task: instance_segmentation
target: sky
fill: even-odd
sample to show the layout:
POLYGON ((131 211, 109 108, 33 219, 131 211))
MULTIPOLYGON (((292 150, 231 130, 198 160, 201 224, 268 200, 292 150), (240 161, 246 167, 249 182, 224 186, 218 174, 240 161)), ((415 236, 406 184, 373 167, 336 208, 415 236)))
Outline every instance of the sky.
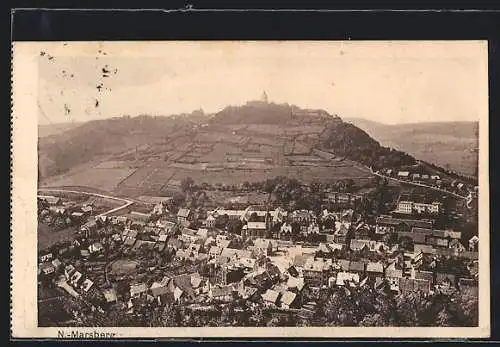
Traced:
POLYGON ((164 115, 178 114, 202 108, 206 113, 216 112, 229 105, 240 105, 250 100, 257 100, 265 90, 271 102, 292 104, 306 108, 323 109, 342 118, 357 117, 389 124, 441 121, 478 121, 487 99, 487 45, 479 41, 397 41, 393 42, 331 41, 244 42, 239 41, 199 42, 170 41, 166 42, 78 42, 36 43, 38 74, 38 106, 40 124, 84 121, 125 115, 136 116, 141 114, 164 115))

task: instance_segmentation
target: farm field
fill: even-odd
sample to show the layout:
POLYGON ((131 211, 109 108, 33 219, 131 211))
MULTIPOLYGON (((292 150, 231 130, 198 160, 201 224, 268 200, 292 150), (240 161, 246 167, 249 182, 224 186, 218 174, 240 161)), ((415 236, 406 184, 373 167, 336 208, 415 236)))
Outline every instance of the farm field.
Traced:
MULTIPOLYGON (((237 185, 247 182, 254 182, 261 181, 278 176, 286 176, 305 182, 310 182, 314 180, 327 181, 334 181, 346 178, 350 178, 362 184, 372 177, 371 173, 357 164, 346 160, 339 162, 326 161, 316 156, 295 156, 287 157, 294 165, 273 165, 265 162, 259 153, 244 153, 240 156, 234 155, 234 162, 215 162, 204 164, 193 164, 171 163, 162 161, 153 163, 135 170, 125 168, 105 169, 88 169, 81 173, 72 175, 71 183, 100 189, 127 196, 154 195, 169 195, 180 188, 181 181, 187 177, 193 178, 195 182, 212 184, 237 185)), ((68 179, 59 181, 61 186, 69 185, 68 179)), ((270 157, 276 163, 276 158, 270 157)))
POLYGON ((180 189, 181 180, 190 177, 199 184, 205 182, 212 185, 239 185, 245 182, 263 181, 277 176, 287 176, 307 183, 314 180, 329 181, 350 178, 362 184, 373 177, 371 173, 358 164, 337 158, 331 154, 318 155, 313 149, 317 144, 318 135, 324 131, 325 124, 309 123, 299 126, 296 122, 292 124, 260 124, 256 123, 242 124, 210 125, 203 127, 193 128, 189 131, 170 133, 164 137, 158 137, 146 143, 137 144, 136 148, 124 147, 113 155, 99 158, 88 165, 53 178, 43 183, 52 187, 75 186, 96 188, 123 196, 136 197, 143 195, 171 195, 180 189))
POLYGON ((60 241, 66 241, 73 240, 74 236, 74 233, 76 229, 72 227, 57 231, 53 231, 53 228, 43 223, 38 222, 38 232, 38 238, 37 236, 38 244, 38 249, 44 249, 60 241))
MULTIPOLYGON (((235 196, 235 192, 215 191, 208 191, 207 196, 211 201, 217 204, 233 203, 237 203, 245 205, 254 205, 265 204, 269 197, 267 193, 254 192, 242 193, 235 196)), ((274 196, 270 199, 273 201, 274 196)))
POLYGON ((112 190, 123 180, 130 175, 134 173, 135 169, 125 168, 112 168, 106 169, 94 168, 90 168, 85 170, 63 175, 64 176, 55 177, 46 183, 45 186, 49 185, 55 187, 75 185, 89 187, 93 187, 105 190, 112 190))

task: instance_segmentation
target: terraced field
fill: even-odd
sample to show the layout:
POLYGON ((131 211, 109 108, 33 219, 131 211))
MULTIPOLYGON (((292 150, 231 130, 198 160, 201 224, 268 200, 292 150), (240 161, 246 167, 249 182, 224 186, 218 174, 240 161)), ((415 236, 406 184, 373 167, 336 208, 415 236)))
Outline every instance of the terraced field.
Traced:
POLYGON ((97 188, 131 197, 143 195, 166 195, 180 189, 180 184, 183 179, 190 177, 200 184, 205 182, 211 185, 239 185, 245 182, 261 181, 278 176, 286 176, 306 182, 315 180, 328 181, 350 178, 362 184, 372 177, 371 172, 360 165, 346 160, 340 161, 334 157, 320 157, 314 150, 315 142, 325 126, 321 124, 306 124, 299 126, 295 123, 288 126, 280 124, 253 124, 244 124, 210 125, 176 133, 175 131, 163 139, 159 137, 147 143, 142 143, 133 149, 129 146, 94 163, 50 179, 50 186, 84 186, 97 188))

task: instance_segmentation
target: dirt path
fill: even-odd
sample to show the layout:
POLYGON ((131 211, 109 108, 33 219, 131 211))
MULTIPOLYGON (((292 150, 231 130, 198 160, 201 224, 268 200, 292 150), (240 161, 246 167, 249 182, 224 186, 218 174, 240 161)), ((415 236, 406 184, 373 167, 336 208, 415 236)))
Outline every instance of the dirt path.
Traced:
POLYGON ((120 201, 124 203, 123 205, 112 209, 102 213, 98 215, 98 217, 107 215, 116 212, 129 206, 134 203, 134 201, 122 198, 101 194, 83 191, 75 190, 58 189, 48 188, 40 188, 37 190, 42 191, 68 193, 83 194, 93 196, 115 200, 120 201))

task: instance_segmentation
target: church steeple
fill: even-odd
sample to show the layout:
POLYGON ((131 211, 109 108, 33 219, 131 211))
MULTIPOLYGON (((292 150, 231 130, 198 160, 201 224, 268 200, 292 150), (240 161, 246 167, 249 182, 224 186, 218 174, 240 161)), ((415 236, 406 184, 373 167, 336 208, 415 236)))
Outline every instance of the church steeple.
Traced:
POLYGON ((268 97, 266 92, 264 90, 263 93, 261 97, 261 101, 265 103, 268 103, 268 97))

